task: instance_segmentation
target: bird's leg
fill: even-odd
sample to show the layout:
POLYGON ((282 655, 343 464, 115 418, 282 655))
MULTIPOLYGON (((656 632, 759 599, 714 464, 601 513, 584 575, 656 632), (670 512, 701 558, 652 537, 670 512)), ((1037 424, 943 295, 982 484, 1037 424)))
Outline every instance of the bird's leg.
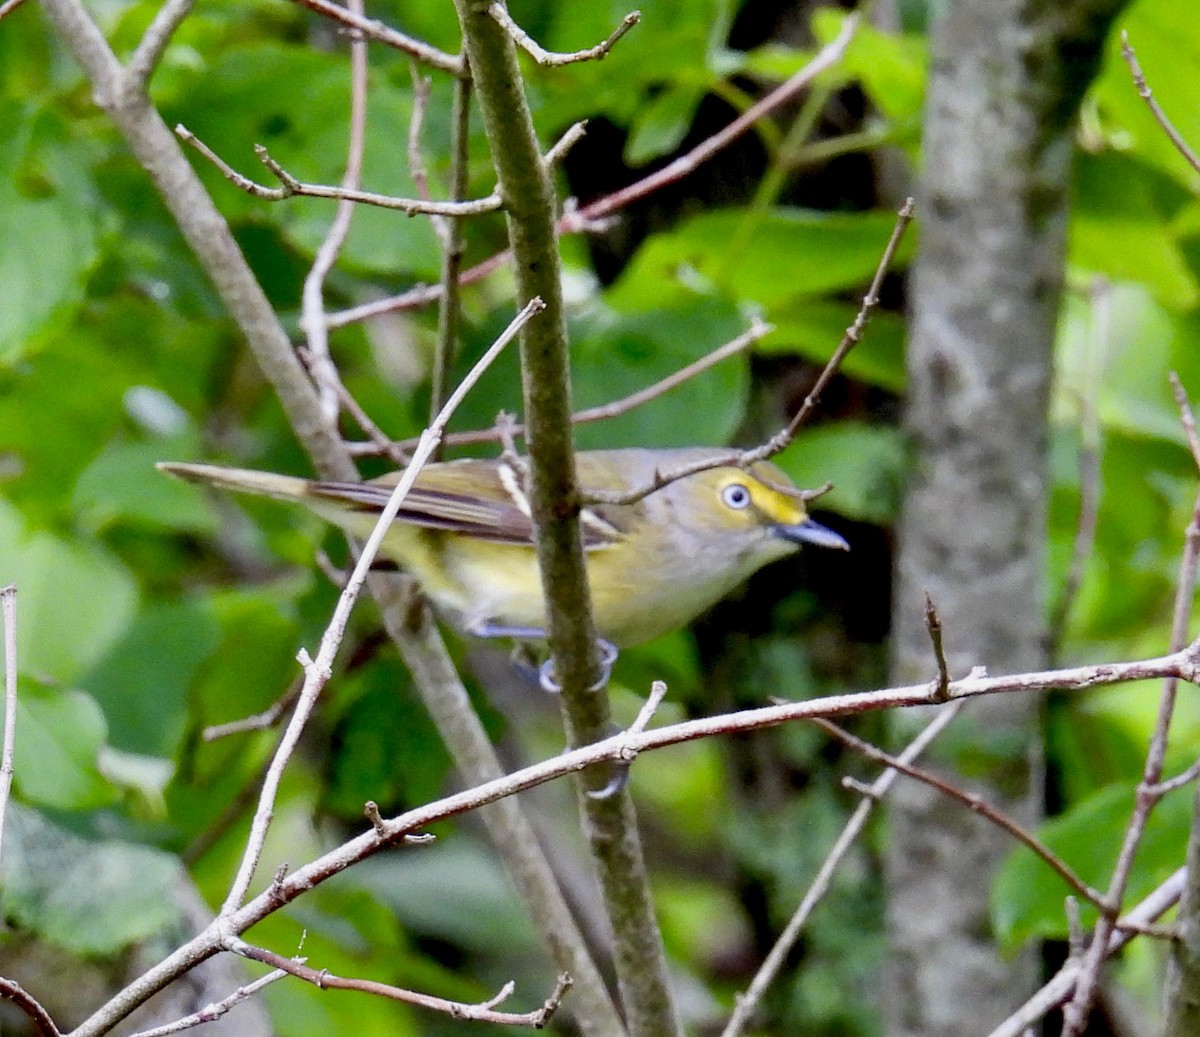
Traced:
MULTIPOLYGON (((467 632, 480 638, 510 638, 519 642, 546 641, 546 633, 542 628, 504 625, 482 620, 471 623, 467 628, 467 632)), ((613 666, 619 653, 615 645, 600 637, 597 641, 600 652, 601 677, 587 690, 594 691, 602 690, 608 682, 613 666)), ((539 668, 539 682, 542 688, 551 694, 559 694, 562 689, 554 674, 553 659, 547 659, 539 668)))

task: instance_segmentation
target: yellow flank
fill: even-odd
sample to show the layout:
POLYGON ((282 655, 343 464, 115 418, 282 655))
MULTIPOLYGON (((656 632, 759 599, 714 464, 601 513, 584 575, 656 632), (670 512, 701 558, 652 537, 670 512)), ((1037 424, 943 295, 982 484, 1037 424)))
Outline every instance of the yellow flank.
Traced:
MULTIPOLYGON (((595 505, 581 524, 598 635, 620 647, 637 644, 682 627, 764 565, 797 550, 802 543, 845 549, 845 540, 807 517, 803 498, 779 468, 764 461, 746 470, 728 467, 706 470, 671 483, 630 505, 595 505)), ((412 574, 441 613, 468 633, 492 626, 545 630, 546 618, 528 503, 521 469, 499 460, 474 459, 430 465, 421 471, 380 551, 412 574)), ((159 466, 182 478, 235 490, 297 501, 356 536, 366 538, 390 495, 396 474, 366 483, 329 483, 210 465, 166 464, 159 466)), ((625 450, 582 452, 577 457, 582 492, 625 493, 651 484, 656 477, 718 453, 710 447, 679 450, 625 450)))

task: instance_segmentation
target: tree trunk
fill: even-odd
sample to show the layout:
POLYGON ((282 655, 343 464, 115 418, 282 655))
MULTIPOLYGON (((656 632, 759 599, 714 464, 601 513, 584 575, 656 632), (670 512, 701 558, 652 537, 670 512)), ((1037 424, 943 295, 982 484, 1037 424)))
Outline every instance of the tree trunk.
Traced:
MULTIPOLYGON (((924 619, 924 593, 929 591, 940 616, 952 676, 983 664, 993 673, 1037 669, 1045 663, 1044 584, 1047 412, 1052 346, 1062 282, 1072 125, 1076 107, 1094 70, 1117 0, 1052 3, 1029 0, 955 0, 934 28, 919 211, 921 244, 912 279, 907 427, 915 447, 914 470, 900 526, 894 623, 893 682, 917 682, 937 674, 924 619)), ((1038 961, 1032 950, 1013 960, 1001 960, 994 947, 987 916, 990 882, 1012 839, 923 786, 902 781, 893 799, 887 869, 892 967, 885 1010, 889 1035, 956 1036, 985 1032, 1006 1016, 1036 982, 1038 961)), ((971 749, 970 782, 947 760, 938 766, 1026 824, 1037 822, 1041 797, 1038 701, 1031 697, 1005 696, 973 704, 958 723, 971 749)), ((897 720, 902 732, 926 717, 909 714, 897 720)))

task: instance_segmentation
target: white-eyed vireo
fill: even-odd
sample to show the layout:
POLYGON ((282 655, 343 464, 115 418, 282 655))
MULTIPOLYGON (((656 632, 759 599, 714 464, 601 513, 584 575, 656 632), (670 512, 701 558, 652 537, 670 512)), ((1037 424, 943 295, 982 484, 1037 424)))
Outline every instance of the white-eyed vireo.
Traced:
MULTIPOLYGON (((618 648, 637 644, 682 627, 765 564, 794 552, 803 543, 847 549, 845 539, 807 517, 803 497, 779 468, 763 461, 748 468, 720 467, 684 477, 629 505, 597 505, 584 510, 581 519, 597 633, 618 648)), ((461 629, 478 636, 537 639, 545 628, 545 610, 523 477, 516 467, 500 459, 470 459, 425 465, 382 544, 381 554, 415 576, 434 605, 461 629)), ((319 515, 357 537, 368 537, 399 476, 396 472, 365 483, 328 482, 201 464, 163 463, 159 467, 181 478, 229 489, 300 502, 319 515)), ((623 494, 651 484, 656 473, 667 473, 717 453, 708 447, 670 450, 628 449, 578 453, 578 478, 583 493, 623 494)))

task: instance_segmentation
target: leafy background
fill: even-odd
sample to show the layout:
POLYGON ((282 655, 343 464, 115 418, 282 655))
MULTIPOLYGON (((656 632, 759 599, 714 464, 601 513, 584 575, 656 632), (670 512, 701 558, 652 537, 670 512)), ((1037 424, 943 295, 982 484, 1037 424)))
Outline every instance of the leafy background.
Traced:
MULTIPOLYGON (((156 459, 211 459, 299 473, 307 469, 280 411, 162 207, 32 3, 0 25, 0 578, 20 585, 20 697, 14 833, 5 846, 1 952, 29 932, 77 956, 114 955, 152 931, 181 863, 215 905, 228 884, 245 829, 248 799, 275 741, 270 732, 203 743, 200 729, 265 708, 296 679, 295 650, 318 640, 335 594, 311 558, 345 551, 316 521, 271 504, 217 500, 154 472, 156 459), (108 878, 64 905, 79 859, 108 878), (50 824, 61 853, 39 854, 38 824, 50 824)), ((902 35, 861 28, 842 67, 780 125, 762 125, 743 149, 596 242, 563 241, 578 405, 596 405, 641 387, 725 342, 758 313, 777 327, 756 351, 621 419, 580 430, 581 445, 721 443, 769 432, 848 324, 894 218, 871 186, 870 150, 887 145, 917 163, 926 50, 923 4, 907 3, 902 35), (816 118, 827 101, 850 129, 816 118)), ((1197 482, 1165 374, 1173 370, 1200 395, 1200 207, 1195 180, 1147 116, 1113 42, 1080 121, 1051 444, 1051 588, 1060 593, 1073 550, 1084 448, 1100 450, 1097 540, 1057 649, 1063 662, 1157 655, 1166 645, 1173 580, 1197 482)), ((775 567, 697 628, 624 655, 616 673, 618 711, 630 715, 651 676, 671 682, 667 719, 776 695, 800 696, 883 681, 888 529, 897 510, 907 459, 895 402, 904 389, 902 299, 897 283, 816 424, 779 460, 803 484, 835 481, 825 517, 855 541, 854 568, 829 571, 821 561, 775 567)), ((852 803, 835 779, 858 765, 830 751, 813 731, 791 728, 746 745, 693 745, 640 760, 635 780, 667 943, 691 1019, 718 1019, 805 888, 852 803)), ((319 966, 476 1001, 515 977, 521 1004, 537 1004, 553 974, 473 824, 443 826, 437 846, 373 859, 261 925, 251 938, 288 954, 298 945, 319 966)), ((703 135, 803 63, 812 50, 762 28, 761 10, 713 0, 647 0, 641 23, 603 63, 528 72, 536 120, 546 143, 577 118, 592 119, 592 134, 565 168, 563 189, 584 197, 632 178, 703 135)), ((224 0, 189 15, 151 85, 155 104, 252 175, 255 142, 304 180, 340 179, 347 117, 345 45, 299 7, 266 0, 224 0)), ((289 772, 261 873, 309 858, 360 827, 364 799, 393 811, 450 787, 449 762, 364 604, 320 713, 289 772)), ((1105 875, 1153 720, 1154 689, 1136 685, 1048 703, 1049 747, 1064 802, 1046 837, 1091 882, 1105 875)), ((871 842, 844 869, 769 1009, 781 1033, 874 1034, 883 906, 871 842)), ((338 331, 334 346, 346 383, 391 436, 419 433, 426 410, 435 316, 420 311, 338 331)), ((303 199, 268 205, 198 166, 276 307, 295 328, 301 279, 332 214, 332 203, 303 199)), ((362 208, 330 288, 332 305, 353 305, 438 277, 437 244, 426 221, 362 208)), ((1200 143, 1200 23, 1174 0, 1138 0, 1122 18, 1158 95, 1187 139, 1200 143)), ((282 982, 265 995, 279 1032, 460 1033, 458 1025, 387 1003, 282 982)), ((401 147, 413 106, 409 64, 403 56, 372 47, 367 188, 412 194, 401 147)), ((456 640, 467 673, 501 674, 477 701, 513 759, 557 752, 553 706, 506 675, 504 661, 456 640)), ((1041 863, 1014 853, 994 891, 993 918, 1007 945, 1062 932, 1062 889, 1041 863)), ((602 39, 625 11, 615 4, 564 5, 513 2, 515 17, 548 48, 571 49, 602 39)), ((481 353, 512 310, 504 273, 467 292, 461 366, 481 353)), ((1157 816, 1134 883, 1145 890, 1181 860, 1187 794, 1177 793, 1157 816)), ((387 5, 371 13, 449 50, 458 46, 450 4, 387 5)), ((519 408, 515 362, 510 354, 457 416, 458 428, 490 424, 498 407, 519 408)), ((435 75, 423 146, 436 184, 447 172, 449 84, 435 75)), ((157 5, 111 0, 96 9, 120 53, 134 45, 157 5)), ((546 789, 531 800, 561 835, 563 858, 580 867, 566 789, 546 789)), ((1200 731, 1200 709, 1185 695, 1167 770, 1185 767, 1200 731)), ((1153 1004, 1155 949, 1137 944, 1123 969, 1132 992, 1153 1004)), ((501 220, 470 223, 468 263, 502 247, 501 220)), ((472 192, 491 190, 481 132, 473 125, 472 192)), ((841 16, 824 10, 812 20, 817 39, 831 39, 841 16)))

